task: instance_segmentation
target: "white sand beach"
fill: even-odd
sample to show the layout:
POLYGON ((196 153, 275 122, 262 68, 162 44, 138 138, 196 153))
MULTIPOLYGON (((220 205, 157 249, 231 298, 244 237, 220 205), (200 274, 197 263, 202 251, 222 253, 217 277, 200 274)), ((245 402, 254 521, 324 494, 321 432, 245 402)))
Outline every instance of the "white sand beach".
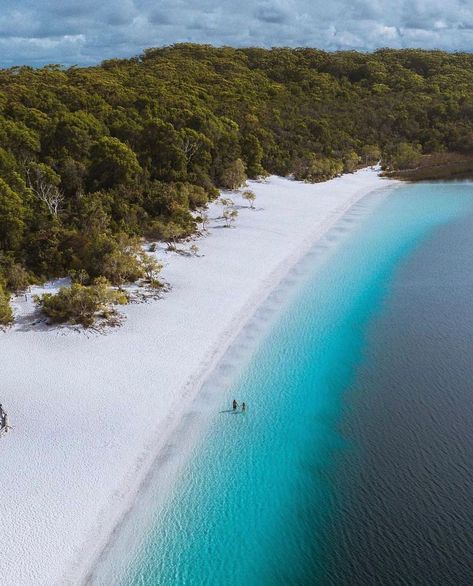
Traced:
MULTIPOLYGON (((46 586, 78 583, 124 513, 128 509, 149 468, 186 405, 199 391, 200 385, 251 313, 309 248, 355 203, 372 191, 388 184, 373 170, 367 169, 323 183, 314 185, 273 177, 263 183, 251 182, 251 188, 256 194, 255 210, 249 209, 240 195, 230 195, 241 208, 234 228, 224 228, 221 221, 211 221, 208 235, 198 239, 199 257, 157 252, 165 265, 162 276, 173 288, 159 300, 127 306, 122 310, 126 317, 122 326, 102 334, 31 325, 32 299, 17 298, 14 303, 18 324, 0 335, 0 399, 14 428, 0 439, 0 517, 1 521, 0 560, 2 586, 46 586)), ((221 207, 213 203, 208 214, 213 219, 221 214, 221 207)))

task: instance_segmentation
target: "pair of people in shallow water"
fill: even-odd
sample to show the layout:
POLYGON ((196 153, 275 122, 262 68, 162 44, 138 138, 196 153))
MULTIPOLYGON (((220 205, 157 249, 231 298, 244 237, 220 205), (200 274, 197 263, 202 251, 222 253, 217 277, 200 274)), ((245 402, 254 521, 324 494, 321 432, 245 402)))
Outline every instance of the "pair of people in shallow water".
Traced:
MULTIPOLYGON (((234 399, 232 404, 233 408, 233 411, 236 411, 239 405, 238 404, 236 400, 234 399)), ((246 411, 247 407, 245 402, 242 402, 241 407, 241 411, 244 412, 246 411)))

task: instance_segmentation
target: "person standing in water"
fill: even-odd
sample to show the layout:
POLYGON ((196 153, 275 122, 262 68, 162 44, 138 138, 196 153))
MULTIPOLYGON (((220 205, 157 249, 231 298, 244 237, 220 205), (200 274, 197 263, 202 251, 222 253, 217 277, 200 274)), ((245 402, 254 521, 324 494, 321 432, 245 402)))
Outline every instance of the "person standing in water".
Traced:
POLYGON ((246 410, 246 403, 244 402, 242 402, 241 408, 242 412, 245 412, 246 410))
POLYGON ((237 411, 236 410, 238 406, 238 404, 236 400, 234 399, 232 404, 233 408, 233 411, 237 411))

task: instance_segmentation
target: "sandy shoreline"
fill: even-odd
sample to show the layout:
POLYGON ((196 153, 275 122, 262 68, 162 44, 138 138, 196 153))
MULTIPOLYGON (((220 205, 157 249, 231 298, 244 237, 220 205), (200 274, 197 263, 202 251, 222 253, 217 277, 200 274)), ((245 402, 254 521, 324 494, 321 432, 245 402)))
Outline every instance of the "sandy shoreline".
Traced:
MULTIPOLYGON (((166 446, 171 431, 182 424, 181 418, 206 378, 254 310, 299 259, 354 204, 375 189, 388 185, 369 169, 322 184, 308 185, 277 178, 252 186, 257 195, 256 211, 242 208, 235 229, 222 229, 214 223, 209 236, 198 242, 201 258, 165 255, 165 276, 174 288, 164 300, 127 307, 125 325, 103 337, 28 327, 27 320, 0 337, 2 387, 1 399, 10 414, 15 430, 0 441, 3 480, 0 486, 0 512, 5 536, 0 551, 4 585, 36 585, 60 583, 79 583, 132 502, 153 461, 166 446)), ((28 314, 28 303, 18 300, 18 313, 28 314)), ((234 198, 237 204, 244 205, 239 197, 234 198)))

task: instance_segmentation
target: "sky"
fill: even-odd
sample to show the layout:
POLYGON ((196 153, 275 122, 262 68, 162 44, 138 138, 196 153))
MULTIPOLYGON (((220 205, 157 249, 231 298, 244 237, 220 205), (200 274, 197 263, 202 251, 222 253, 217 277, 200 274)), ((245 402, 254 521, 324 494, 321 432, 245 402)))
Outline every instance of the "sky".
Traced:
POLYGON ((58 63, 66 66, 95 64, 105 59, 138 55, 143 49, 181 42, 190 42, 237 46, 307 46, 330 50, 356 49, 369 51, 381 47, 416 47, 473 51, 473 0, 189 0, 0 0, 0 66, 58 63))

